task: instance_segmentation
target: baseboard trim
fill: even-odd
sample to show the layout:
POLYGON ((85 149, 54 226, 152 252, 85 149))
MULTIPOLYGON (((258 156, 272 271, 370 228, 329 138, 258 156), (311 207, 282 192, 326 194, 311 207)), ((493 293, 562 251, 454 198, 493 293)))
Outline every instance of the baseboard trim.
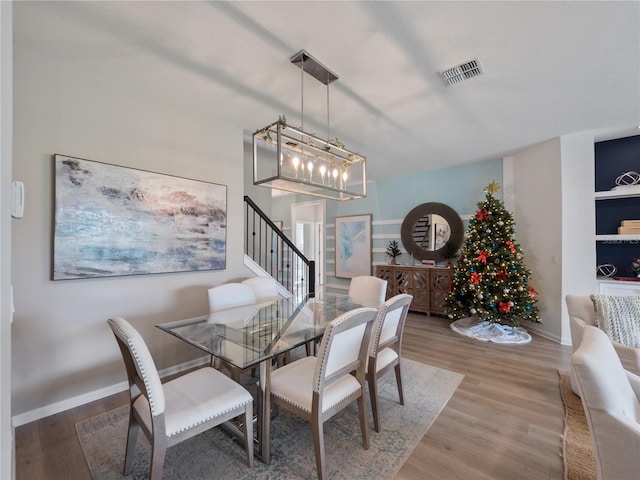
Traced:
POLYGON ((534 333, 539 336, 554 342, 562 345, 563 344, 560 338, 556 335, 552 335, 547 332, 532 326, 530 324, 523 327, 528 330, 532 333, 534 333))
MULTIPOLYGON (((128 389, 128 383, 124 381, 64 400, 19 414, 12 417, 12 423, 15 428, 37 420, 89 403, 126 390, 128 389)), ((174 366, 166 368, 159 372, 161 378, 180 373, 189 369, 209 363, 210 359, 208 355, 174 366)))

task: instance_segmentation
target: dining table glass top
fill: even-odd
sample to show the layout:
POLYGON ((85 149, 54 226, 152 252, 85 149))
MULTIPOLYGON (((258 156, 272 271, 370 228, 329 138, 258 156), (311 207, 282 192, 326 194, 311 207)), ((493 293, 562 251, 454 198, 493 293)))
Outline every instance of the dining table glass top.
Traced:
POLYGON ((306 296, 302 298, 282 298, 273 301, 232 308, 194 318, 158 324, 157 327, 239 368, 244 369, 321 337, 329 323, 341 314, 362 306, 346 295, 322 292, 312 297, 306 296))

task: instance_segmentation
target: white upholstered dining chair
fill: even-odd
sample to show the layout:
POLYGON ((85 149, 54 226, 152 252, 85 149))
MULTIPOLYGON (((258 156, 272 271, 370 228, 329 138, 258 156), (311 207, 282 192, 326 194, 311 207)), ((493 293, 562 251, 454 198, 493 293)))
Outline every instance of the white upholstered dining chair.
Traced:
POLYGON ((575 377, 591 434, 596 459, 598 480, 619 480, 636 479, 640 477, 640 377, 624 369, 620 359, 611 341, 605 332, 594 326, 585 326, 582 333, 582 341, 572 356, 571 367, 575 377))
MULTIPOLYGON (((255 290, 252 286, 243 284, 238 282, 222 284, 208 289, 209 309, 209 313, 219 313, 232 308, 256 305, 257 301, 255 290)), ((236 381, 240 379, 240 370, 229 363, 217 357, 212 357, 212 363, 215 368, 220 370, 224 367, 228 370, 232 377, 236 381)), ((223 340, 223 348, 230 351, 235 349, 241 356, 243 348, 227 340, 223 340)), ((240 318, 245 317, 244 312, 237 312, 240 318)), ((251 374, 255 374, 255 369, 253 369, 251 374)))
POLYGON ((365 406, 365 365, 370 337, 377 310, 373 308, 358 308, 341 315, 331 322, 327 328, 321 342, 317 357, 303 357, 272 372, 269 388, 273 403, 297 415, 310 422, 314 441, 318 478, 323 480, 326 476, 323 424, 337 413, 357 400, 364 449, 369 449, 369 440, 365 406))
POLYGON ((372 332, 366 373, 374 421, 374 428, 375 432, 380 432, 380 421, 378 403, 377 380, 394 369, 395 373, 400 405, 404 405, 404 399, 401 372, 401 348, 405 322, 413 296, 408 294, 399 294, 386 301, 380 308, 372 332))
POLYGON ((258 276, 246 279, 241 282, 243 285, 247 285, 253 287, 257 302, 265 302, 279 299, 280 297, 275 279, 267 276, 258 276))
POLYGON ((254 288, 249 285, 245 285, 237 282, 232 282, 216 286, 208 289, 209 311, 211 313, 240 306, 255 304, 257 300, 254 288))
POLYGON ((123 473, 127 476, 133 463, 138 432, 141 428, 152 447, 150 471, 150 480, 161 480, 167 448, 239 416, 243 416, 243 429, 247 463, 253 469, 253 398, 247 390, 220 372, 211 367, 203 367, 162 384, 152 356, 139 332, 127 320, 117 317, 108 320, 122 354, 129 383, 130 409, 127 442, 123 473))
POLYGON ((355 302, 363 306, 377 308, 385 301, 387 289, 387 281, 373 276, 356 276, 351 279, 348 292, 349 297, 355 302))

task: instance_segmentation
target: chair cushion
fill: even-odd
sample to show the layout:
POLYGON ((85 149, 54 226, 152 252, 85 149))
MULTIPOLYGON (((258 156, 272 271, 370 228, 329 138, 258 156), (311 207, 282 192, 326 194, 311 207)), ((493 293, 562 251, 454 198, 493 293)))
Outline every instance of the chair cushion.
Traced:
MULTIPOLYGON (((206 367, 184 375, 168 382, 163 385, 165 394, 165 425, 167 438, 245 405, 253 401, 251 394, 237 383, 216 369, 210 367, 206 367)), ((151 428, 151 420, 146 400, 142 395, 134 403, 134 407, 147 427, 151 428)))
MULTIPOLYGON (((271 394, 293 405, 306 412, 311 414, 312 406, 314 373, 317 361, 317 357, 305 357, 271 372, 271 394)), ((324 388, 322 403, 322 411, 325 412, 353 393, 360 389, 360 384, 352 375, 347 374, 338 380, 324 388)))
POLYGON ((640 347, 640 296, 621 296, 599 295, 590 295, 595 308, 596 320, 598 327, 606 333, 612 341, 619 343, 623 345, 636 348, 640 347))

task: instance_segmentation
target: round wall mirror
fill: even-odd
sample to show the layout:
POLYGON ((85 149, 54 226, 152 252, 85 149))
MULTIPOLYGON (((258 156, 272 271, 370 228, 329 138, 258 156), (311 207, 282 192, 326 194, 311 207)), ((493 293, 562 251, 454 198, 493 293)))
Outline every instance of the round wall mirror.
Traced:
POLYGON ((457 252, 462 244, 463 234, 463 228, 462 221, 457 213, 450 207, 441 203, 432 202, 422 204, 411 210, 404 220, 401 229, 401 239, 406 250, 414 257, 419 260, 430 260, 439 261, 447 259, 447 252, 457 252))

